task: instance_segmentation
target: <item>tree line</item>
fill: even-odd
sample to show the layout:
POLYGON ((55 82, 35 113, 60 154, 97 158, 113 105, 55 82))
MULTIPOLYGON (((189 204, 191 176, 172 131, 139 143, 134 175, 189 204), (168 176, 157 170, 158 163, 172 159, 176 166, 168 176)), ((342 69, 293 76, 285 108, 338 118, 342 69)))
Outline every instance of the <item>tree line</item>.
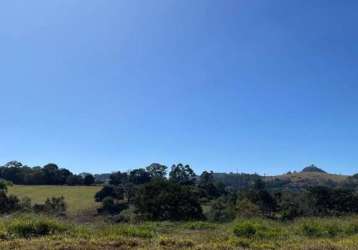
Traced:
POLYGON ((316 186, 294 191, 290 190, 273 188, 261 177, 247 178, 246 185, 236 189, 216 179, 213 172, 204 171, 200 175, 196 175, 190 166, 181 164, 173 165, 168 174, 168 167, 160 164, 153 164, 145 168, 135 169, 129 172, 116 172, 111 174, 109 182, 95 195, 95 200, 103 205, 97 211, 102 214, 106 214, 118 221, 145 220, 186 220, 205 219, 220 222, 229 221, 239 217, 265 217, 282 220, 289 220, 303 216, 331 216, 358 213, 358 194, 356 189, 347 186, 337 187, 316 186))
POLYGON ((30 167, 22 164, 21 162, 15 161, 11 161, 0 167, 0 178, 18 185, 90 185, 94 184, 95 180, 92 174, 87 174, 89 173, 78 175, 74 174, 67 169, 63 168, 59 168, 56 164, 52 163, 47 164, 42 167, 38 166, 34 167, 30 167))

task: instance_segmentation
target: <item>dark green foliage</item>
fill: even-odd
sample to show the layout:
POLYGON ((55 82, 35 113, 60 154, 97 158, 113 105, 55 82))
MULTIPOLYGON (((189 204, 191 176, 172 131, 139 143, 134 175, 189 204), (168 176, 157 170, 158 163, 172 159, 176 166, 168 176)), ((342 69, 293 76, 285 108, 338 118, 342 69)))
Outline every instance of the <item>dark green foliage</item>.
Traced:
POLYGON ((154 163, 147 167, 146 166, 146 171, 150 174, 151 178, 165 178, 167 174, 167 172, 166 172, 168 167, 164 165, 162 165, 158 163, 154 163))
POLYGON ((233 220, 236 216, 234 205, 227 200, 223 197, 222 197, 212 202, 209 212, 206 215, 207 219, 211 221, 218 222, 228 222, 233 220))
POLYGON ((272 224, 265 225, 267 224, 260 221, 254 221, 248 220, 246 221, 242 221, 235 225, 234 230, 233 229, 234 233, 237 237, 249 238, 264 239, 277 238, 282 237, 283 233, 280 228, 272 224))
POLYGON ((21 208, 19 199, 15 196, 11 195, 7 195, 7 193, 3 191, 0 191, 0 212, 1 214, 5 213, 9 213, 20 210, 21 208))
POLYGON ((83 179, 83 181, 84 185, 85 185, 89 186, 94 184, 95 183, 95 179, 93 175, 89 174, 86 174, 83 179))
POLYGON ((314 222, 309 223, 306 222, 302 224, 300 228, 303 235, 309 237, 329 237, 329 238, 338 236, 339 234, 343 233, 343 229, 337 224, 331 224, 333 223, 326 224, 314 222))
POLYGON ((255 181, 253 188, 247 191, 242 193, 242 197, 246 198, 259 207, 262 212, 264 216, 272 217, 274 212, 277 210, 277 202, 270 192, 268 192, 265 188, 265 183, 260 179, 259 179, 255 181))
POLYGON ((65 215, 66 211, 66 204, 64 198, 65 197, 50 197, 52 198, 47 198, 44 204, 35 204, 33 207, 34 212, 39 213, 43 213, 57 216, 61 216, 65 215))
POLYGON ((122 211, 128 208, 128 205, 125 203, 120 203, 115 200, 111 197, 105 197, 102 202, 102 207, 98 209, 98 213, 118 214, 122 211))
POLYGON ((189 165, 184 165, 180 163, 181 164, 176 165, 173 165, 169 174, 169 180, 172 182, 183 185, 192 185, 194 184, 196 180, 196 176, 194 172, 189 165))
POLYGON ((151 176, 149 172, 148 172, 144 169, 133 169, 129 174, 129 182, 135 185, 139 185, 144 184, 150 181, 151 180, 151 176))
POLYGON ((128 175, 127 173, 123 173, 119 171, 118 172, 112 173, 109 178, 110 179, 109 184, 114 185, 118 185, 128 183, 128 175))
POLYGON ((201 190, 202 192, 202 196, 203 196, 210 199, 219 197, 222 193, 221 194, 222 190, 219 189, 216 184, 214 180, 214 176, 212 171, 210 172, 204 171, 200 176, 198 186, 201 190))
POLYGON ((0 182, 0 214, 9 213, 20 210, 21 208, 20 200, 15 196, 7 194, 7 187, 5 183, 4 182, 0 182))
POLYGON ((102 202, 106 197, 110 197, 114 199, 120 200, 124 199, 124 192, 125 192, 122 186, 106 185, 100 190, 100 191, 96 193, 95 198, 96 202, 102 202))
POLYGON ((237 215, 238 217, 245 218, 260 217, 262 214, 260 208, 256 205, 246 198, 242 198, 244 199, 239 200, 236 205, 237 215))
POLYGON ((83 185, 84 184, 84 180, 82 176, 78 175, 71 175, 67 177, 66 180, 65 184, 71 186, 79 185, 83 185))
POLYGON ((0 182, 0 192, 7 192, 7 186, 5 182, 1 181, 0 182))
POLYGON ((234 234, 239 237, 243 237, 250 238, 254 237, 257 232, 257 225, 255 225, 249 222, 243 222, 245 223, 237 224, 234 229, 234 234))
POLYGON ((335 189, 324 187, 311 187, 308 194, 311 203, 314 210, 315 215, 334 215, 348 213, 358 213, 358 195, 351 190, 345 189, 335 189))
POLYGON ((305 216, 309 216, 313 214, 313 211, 309 200, 306 192, 281 191, 275 193, 274 196, 277 202, 278 206, 278 213, 281 220, 292 220, 298 217, 305 215, 305 216))
POLYGON ((62 185, 66 184, 73 185, 82 185, 83 181, 81 177, 73 175, 69 170, 65 169, 61 169, 55 164, 51 163, 44 166, 43 168, 39 167, 33 167, 33 168, 23 165, 19 162, 15 161, 11 161, 0 168, 0 178, 13 182, 14 184, 27 185, 62 185))
POLYGON ((53 220, 47 219, 39 219, 31 217, 24 217, 13 220, 7 227, 8 234, 19 237, 28 238, 44 236, 52 234, 59 233, 66 231, 66 227, 63 225, 53 220))
POLYGON ((185 220, 202 219, 203 215, 201 206, 199 202, 198 195, 194 187, 186 185, 180 185, 176 183, 164 180, 158 180, 146 184, 140 188, 137 192, 134 204, 138 212, 144 215, 149 219, 160 220, 185 220))

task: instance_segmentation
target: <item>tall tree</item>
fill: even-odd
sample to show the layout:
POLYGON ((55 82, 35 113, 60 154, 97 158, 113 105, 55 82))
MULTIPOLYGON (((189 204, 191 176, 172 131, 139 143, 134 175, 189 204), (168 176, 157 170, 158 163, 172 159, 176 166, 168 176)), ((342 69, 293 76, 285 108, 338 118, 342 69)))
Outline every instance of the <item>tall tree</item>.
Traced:
POLYGON ((176 183, 184 185, 192 185, 194 184, 196 180, 196 176, 194 172, 189 165, 184 165, 180 163, 181 164, 175 165, 173 165, 169 174, 169 180, 176 183))

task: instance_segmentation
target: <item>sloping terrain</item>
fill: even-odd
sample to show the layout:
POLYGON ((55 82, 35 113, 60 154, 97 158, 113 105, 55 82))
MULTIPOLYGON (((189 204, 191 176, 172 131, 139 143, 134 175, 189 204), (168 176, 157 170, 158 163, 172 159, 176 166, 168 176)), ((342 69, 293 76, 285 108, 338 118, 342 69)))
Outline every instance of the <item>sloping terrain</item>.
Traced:
POLYGON ((342 184, 347 180, 348 176, 332 174, 321 172, 299 172, 295 173, 291 173, 282 175, 264 177, 268 185, 274 188, 280 188, 291 189, 296 190, 313 186, 319 186, 336 187, 342 184))

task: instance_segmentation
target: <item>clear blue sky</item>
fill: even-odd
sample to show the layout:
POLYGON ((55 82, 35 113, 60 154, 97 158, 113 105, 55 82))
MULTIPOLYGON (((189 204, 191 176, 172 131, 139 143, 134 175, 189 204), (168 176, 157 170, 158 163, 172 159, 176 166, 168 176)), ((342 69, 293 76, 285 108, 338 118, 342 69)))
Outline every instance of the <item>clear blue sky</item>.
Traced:
POLYGON ((87 171, 96 173, 130 169, 158 162, 170 165, 179 162, 188 163, 198 172, 203 170, 251 172, 274 174, 300 169, 312 162, 328 171, 348 174, 358 172, 358 28, 358 1, 305 1, 191 0, 118 0, 98 1, 80 0, 24 1, 13 0, 0 3, 0 164, 15 159, 32 166, 54 162, 75 172, 87 171))

